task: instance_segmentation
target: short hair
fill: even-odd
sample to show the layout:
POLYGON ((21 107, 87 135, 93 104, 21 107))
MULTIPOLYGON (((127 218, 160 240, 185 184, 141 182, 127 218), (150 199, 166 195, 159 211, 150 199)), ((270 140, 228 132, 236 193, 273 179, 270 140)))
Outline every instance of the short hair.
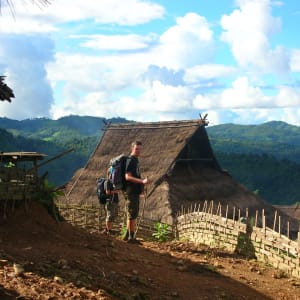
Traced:
POLYGON ((139 146, 137 145, 142 146, 142 142, 137 140, 138 141, 133 141, 131 145, 131 147, 137 146, 139 146))

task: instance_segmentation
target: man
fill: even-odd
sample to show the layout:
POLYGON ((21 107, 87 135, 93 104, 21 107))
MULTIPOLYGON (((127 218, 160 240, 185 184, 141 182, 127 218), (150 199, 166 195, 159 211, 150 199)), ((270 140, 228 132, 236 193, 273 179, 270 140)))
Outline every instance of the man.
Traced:
POLYGON ((106 227, 103 233, 105 233, 109 235, 114 234, 113 229, 112 231, 113 221, 114 221, 117 214, 118 208, 119 199, 117 191, 114 191, 113 186, 110 180, 110 169, 108 169, 107 174, 107 180, 105 180, 104 185, 105 194, 107 195, 106 204, 105 202, 106 220, 106 227))
POLYGON ((127 159, 126 163, 125 172, 126 186, 125 195, 127 214, 127 230, 124 239, 126 241, 129 243, 140 243, 135 237, 136 226, 136 222, 139 212, 139 205, 140 195, 144 193, 144 185, 149 183, 148 178, 142 179, 139 168, 139 162, 138 157, 140 156, 142 149, 142 144, 140 141, 136 141, 131 144, 131 151, 130 155, 127 159))

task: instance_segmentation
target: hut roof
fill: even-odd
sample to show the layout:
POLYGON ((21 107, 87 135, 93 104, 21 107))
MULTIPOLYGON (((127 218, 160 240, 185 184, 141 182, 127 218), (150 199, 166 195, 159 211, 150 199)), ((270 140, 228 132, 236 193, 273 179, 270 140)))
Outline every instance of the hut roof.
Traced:
POLYGON ((20 161, 35 161, 44 159, 47 155, 41 153, 35 152, 0 152, 0 162, 20 161))
MULTIPOLYGON (((143 144, 143 149, 140 159, 141 171, 144 177, 149 177, 152 183, 149 189, 151 189, 161 181, 172 169, 177 160, 184 159, 192 159, 192 152, 190 158, 183 154, 185 148, 188 142, 199 128, 204 128, 208 123, 203 119, 198 120, 153 122, 139 123, 109 124, 104 130, 102 138, 84 169, 78 171, 75 175, 71 183, 72 187, 69 191, 71 202, 80 203, 84 201, 89 203, 95 201, 95 180, 100 176, 105 176, 111 158, 115 157, 121 154, 129 154, 131 143, 136 140, 140 140, 143 144), (78 181, 80 176, 80 183, 78 181)), ((200 130, 200 136, 203 140, 201 148, 206 159, 211 160, 213 155, 205 130, 200 130)), ((217 165, 216 159, 211 161, 217 165)))

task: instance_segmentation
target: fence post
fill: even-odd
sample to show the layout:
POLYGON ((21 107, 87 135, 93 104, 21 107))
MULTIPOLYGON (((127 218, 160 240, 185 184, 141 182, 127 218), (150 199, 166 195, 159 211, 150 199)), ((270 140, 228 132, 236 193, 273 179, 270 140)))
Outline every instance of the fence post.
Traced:
POLYGON ((255 227, 257 227, 258 217, 258 210, 256 210, 255 224, 255 227))
POLYGON ((234 205, 233 210, 233 221, 235 225, 235 212, 236 214, 235 209, 236 209, 234 205))
POLYGON ((279 214, 279 221, 278 219, 279 223, 279 229, 278 230, 280 238, 281 236, 281 217, 279 214))
POLYGON ((277 219, 277 209, 275 212, 274 218, 273 231, 275 231, 277 219))
POLYGON ((298 230, 297 239, 297 257, 299 261, 299 257, 300 243, 300 233, 298 230))

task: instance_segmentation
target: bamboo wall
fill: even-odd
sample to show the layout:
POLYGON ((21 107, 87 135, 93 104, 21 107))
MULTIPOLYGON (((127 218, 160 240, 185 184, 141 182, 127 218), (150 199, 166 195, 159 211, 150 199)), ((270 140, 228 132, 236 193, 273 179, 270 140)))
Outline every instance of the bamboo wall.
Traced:
MULTIPOLYGON (((238 252, 268 264, 285 272, 286 274, 300 278, 300 257, 299 253, 300 245, 300 236, 298 232, 298 240, 292 240, 287 236, 281 234, 280 230, 281 226, 280 221, 280 217, 275 212, 273 229, 269 228, 265 226, 265 221, 264 210, 261 213, 263 227, 257 227, 258 213, 252 218, 246 214, 244 218, 240 216, 240 211, 234 212, 232 219, 227 218, 228 209, 223 217, 221 213, 221 207, 219 206, 216 214, 213 215, 205 202, 201 210, 199 206, 186 212, 182 211, 177 217, 177 230, 179 239, 185 239, 193 242, 197 244, 204 244, 215 248, 224 248, 231 252, 238 252), (277 232, 275 228, 279 229, 277 232)), ((289 228, 287 228, 287 235, 289 235, 289 228)))

